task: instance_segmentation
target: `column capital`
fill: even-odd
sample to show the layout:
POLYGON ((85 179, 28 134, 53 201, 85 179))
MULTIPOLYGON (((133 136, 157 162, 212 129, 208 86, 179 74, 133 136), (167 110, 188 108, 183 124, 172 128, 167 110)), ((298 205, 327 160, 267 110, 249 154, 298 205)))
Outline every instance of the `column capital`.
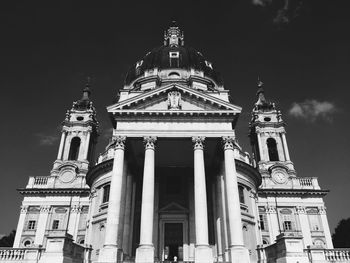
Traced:
POLYGON ((51 208, 51 206, 49 205, 42 205, 40 208, 40 212, 43 213, 49 213, 51 208))
POLYGON ((28 209, 29 206, 22 205, 21 208, 20 213, 25 213, 23 214, 27 213, 28 209))
POLYGON ((297 214, 305 214, 306 213, 305 208, 304 206, 297 206, 296 209, 297 214))
POLYGON ((235 137, 231 136, 224 136, 222 137, 223 149, 226 150, 233 150, 237 147, 235 143, 236 142, 235 137))
POLYGON ((325 214, 326 214, 326 207, 324 206, 319 206, 318 208, 318 212, 320 215, 325 214))
POLYGON ((194 149, 195 150, 199 149, 203 150, 204 148, 205 137, 203 136, 194 136, 192 137, 192 141, 194 149))
POLYGON ((149 149, 153 149, 154 151, 156 143, 157 139, 157 137, 155 136, 147 136, 143 137, 143 139, 144 145, 146 150, 149 149))
POLYGON ((82 206, 80 205, 73 205, 71 208, 71 212, 74 213, 81 213, 82 209, 82 206))
POLYGON ((113 148, 118 149, 124 150, 125 148, 125 146, 126 136, 117 136, 113 138, 113 139, 115 143, 115 147, 113 148))

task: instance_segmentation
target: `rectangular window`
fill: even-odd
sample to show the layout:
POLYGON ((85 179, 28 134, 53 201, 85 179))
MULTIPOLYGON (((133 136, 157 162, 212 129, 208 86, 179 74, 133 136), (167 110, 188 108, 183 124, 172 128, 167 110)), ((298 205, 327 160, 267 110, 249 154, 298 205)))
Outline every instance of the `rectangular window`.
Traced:
POLYGON ((259 217, 260 229, 264 231, 267 231, 268 230, 267 221, 266 214, 260 214, 259 217))
POLYGON ((105 203, 109 201, 110 185, 105 185, 103 188, 103 197, 102 202, 105 203))
POLYGON ((36 221, 34 220, 30 220, 28 221, 28 225, 27 229, 30 230, 34 230, 36 226, 36 221))
POLYGON ((55 230, 59 229, 59 220, 53 220, 52 229, 55 230))
POLYGON ((244 203, 243 204, 245 203, 244 192, 244 187, 240 186, 238 186, 239 193, 239 197, 240 203, 244 203))
POLYGON ((284 221, 283 224, 284 231, 285 230, 289 231, 292 230, 292 222, 290 221, 284 221))

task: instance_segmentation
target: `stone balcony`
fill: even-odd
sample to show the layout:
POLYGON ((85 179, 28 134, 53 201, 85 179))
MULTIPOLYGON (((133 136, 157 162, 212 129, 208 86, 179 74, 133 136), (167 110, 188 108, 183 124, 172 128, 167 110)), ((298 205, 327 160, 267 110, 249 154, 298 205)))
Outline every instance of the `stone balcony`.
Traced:
POLYGON ((0 249, 0 262, 3 263, 11 262, 12 263, 22 262, 31 263, 38 263, 41 258, 42 254, 45 250, 41 248, 15 248, 3 247, 1 248, 0 249))

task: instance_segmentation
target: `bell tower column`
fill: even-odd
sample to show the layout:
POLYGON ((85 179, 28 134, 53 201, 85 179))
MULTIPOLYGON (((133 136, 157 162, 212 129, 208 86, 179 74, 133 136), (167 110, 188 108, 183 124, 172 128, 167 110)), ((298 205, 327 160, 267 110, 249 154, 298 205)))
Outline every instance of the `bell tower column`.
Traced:
POLYGON ((225 186, 227 205, 228 220, 229 240, 229 261, 233 263, 245 263, 250 262, 249 254, 248 249, 244 246, 244 242, 242 228, 242 224, 240 204, 239 198, 237 178, 234 154, 234 137, 223 137, 224 158, 225 168, 224 176, 225 186))
POLYGON ((194 192, 195 214, 196 245, 195 248, 195 263, 208 263, 213 262, 212 250, 209 246, 208 237, 208 220, 207 205, 206 182, 205 172, 204 153, 204 143, 205 137, 193 137, 192 140, 194 148, 194 192))
POLYGON ((155 149, 156 137, 149 136, 144 138, 145 150, 144 168, 143 175, 142 201, 141 208, 141 215, 140 238, 140 242, 139 246, 136 251, 136 255, 135 260, 136 263, 153 263, 154 261, 153 229, 154 205, 155 174, 155 149))

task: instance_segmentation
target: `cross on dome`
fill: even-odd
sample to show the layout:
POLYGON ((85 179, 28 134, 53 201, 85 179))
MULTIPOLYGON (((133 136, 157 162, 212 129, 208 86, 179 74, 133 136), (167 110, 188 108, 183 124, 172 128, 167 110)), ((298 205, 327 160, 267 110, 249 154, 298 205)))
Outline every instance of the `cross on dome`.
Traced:
POLYGON ((173 21, 171 26, 164 32, 164 46, 183 46, 184 44, 184 35, 183 30, 182 32, 178 26, 177 27, 176 21, 173 21))

